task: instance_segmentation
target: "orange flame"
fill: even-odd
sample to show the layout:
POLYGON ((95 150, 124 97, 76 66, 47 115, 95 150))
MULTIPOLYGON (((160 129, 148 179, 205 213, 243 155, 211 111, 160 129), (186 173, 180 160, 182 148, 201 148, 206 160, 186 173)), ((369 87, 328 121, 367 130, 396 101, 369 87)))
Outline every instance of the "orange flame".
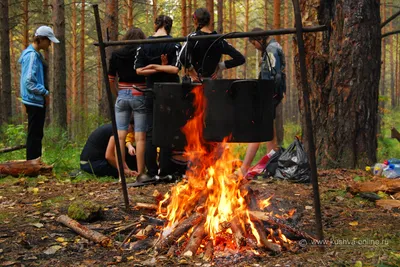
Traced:
POLYGON ((186 173, 187 180, 179 183, 171 189, 171 196, 167 195, 164 201, 160 202, 158 213, 161 214, 161 206, 166 199, 170 197, 170 202, 166 209, 166 213, 165 217, 168 221, 167 229, 171 229, 178 222, 187 217, 196 210, 198 203, 205 203, 204 210, 206 216, 205 229, 211 239, 215 242, 217 234, 223 230, 223 223, 229 222, 233 219, 234 215, 241 214, 241 223, 247 223, 251 225, 252 232, 260 245, 260 238, 251 221, 244 196, 239 187, 242 176, 236 176, 232 174, 232 163, 235 162, 235 158, 230 151, 225 139, 221 144, 207 143, 203 140, 204 114, 206 100, 203 94, 203 88, 199 86, 191 90, 194 95, 194 104, 195 112, 193 118, 189 120, 182 130, 186 136, 188 145, 185 148, 185 154, 191 163, 191 167, 186 173))

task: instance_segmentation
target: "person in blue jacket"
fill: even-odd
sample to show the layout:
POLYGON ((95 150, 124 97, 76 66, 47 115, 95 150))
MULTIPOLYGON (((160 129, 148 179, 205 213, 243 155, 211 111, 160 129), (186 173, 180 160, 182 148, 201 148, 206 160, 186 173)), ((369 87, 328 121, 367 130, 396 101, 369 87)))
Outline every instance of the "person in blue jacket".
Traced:
POLYGON ((47 50, 52 43, 59 43, 59 40, 55 36, 53 30, 47 26, 40 26, 35 32, 32 43, 23 51, 19 59, 21 66, 20 89, 20 95, 22 99, 22 103, 25 105, 28 116, 28 132, 26 146, 26 159, 29 160, 41 157, 42 153, 42 147, 43 131, 45 119, 46 106, 48 105, 49 93, 46 74, 47 65, 40 51, 41 50, 47 50))

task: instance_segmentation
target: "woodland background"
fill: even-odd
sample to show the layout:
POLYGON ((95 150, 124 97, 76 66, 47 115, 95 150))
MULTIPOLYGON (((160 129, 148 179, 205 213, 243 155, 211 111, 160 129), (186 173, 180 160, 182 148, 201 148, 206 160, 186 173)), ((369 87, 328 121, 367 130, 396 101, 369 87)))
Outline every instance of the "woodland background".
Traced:
MULTIPOLYGON (((60 45, 52 45, 50 51, 44 55, 50 64, 51 86, 51 102, 47 120, 46 129, 51 138, 63 140, 78 151, 91 131, 101 124, 109 120, 107 100, 102 74, 98 48, 93 45, 97 40, 92 4, 99 4, 104 39, 120 40, 128 28, 133 26, 140 27, 149 37, 153 32, 153 19, 160 14, 170 15, 174 21, 172 32, 173 37, 184 36, 194 30, 191 15, 197 7, 206 7, 213 12, 213 27, 220 33, 249 31, 255 27, 261 27, 265 29, 294 28, 293 6, 291 0, 220 0, 216 1, 184 0, 177 1, 167 0, 107 0, 93 1, 45 0, 2 0, 0 6, 1 26, 0 47, 2 58, 0 66, 1 74, 0 86, 1 90, 1 114, 0 118, 1 130, 0 146, 9 146, 24 143, 26 123, 26 114, 19 98, 19 83, 20 69, 18 59, 22 51, 30 44, 32 35, 37 27, 44 24, 52 26, 61 41, 60 45), (5 64, 8 53, 10 65, 5 64)), ((397 143, 389 138, 389 128, 400 124, 399 106, 400 100, 400 59, 398 34, 382 39, 382 49, 377 132, 378 145, 377 160, 400 155, 400 149, 397 143)), ((296 134, 301 134, 301 124, 299 108, 299 89, 297 85, 295 62, 296 50, 294 34, 274 37, 282 44, 287 60, 287 94, 278 112, 278 134, 281 144, 287 146, 296 134)), ((259 71, 260 54, 244 39, 230 39, 229 42, 246 56, 246 65, 224 72, 224 78, 256 78, 259 71)), ((382 0, 380 4, 380 18, 383 22, 400 8, 400 1, 382 0)), ((315 10, 306 5, 315 5, 316 1, 301 1, 304 26, 317 25, 317 21, 310 23, 310 19, 316 17, 315 10)), ((400 20, 395 20, 382 29, 382 34, 400 28, 400 20)), ((245 146, 238 144, 237 148, 240 154, 244 154, 245 146)), ((110 47, 106 49, 109 56, 114 47, 110 47)), ((313 69, 312 61, 308 61, 308 68, 313 69)), ((20 157, 19 151, 10 156, 20 157)), ((361 166, 356 161, 351 167, 361 166)), ((366 0, 358 2, 377 2, 366 0)), ((265 153, 262 149, 259 154, 265 153)), ((375 77, 380 77, 376 72, 375 77)))

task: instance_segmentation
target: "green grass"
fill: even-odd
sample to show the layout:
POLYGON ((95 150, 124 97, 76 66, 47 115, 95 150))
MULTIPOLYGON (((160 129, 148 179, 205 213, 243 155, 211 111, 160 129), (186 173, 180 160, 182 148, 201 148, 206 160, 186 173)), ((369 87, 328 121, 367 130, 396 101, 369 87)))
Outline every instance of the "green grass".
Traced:
MULTIPOLYGON (((57 178, 68 181, 75 182, 86 181, 95 179, 102 182, 116 181, 110 177, 98 178, 91 174, 83 173, 73 179, 68 175, 71 171, 79 169, 79 157, 87 137, 90 133, 90 129, 87 129, 78 136, 72 140, 68 135, 66 131, 63 131, 54 127, 45 127, 45 133, 43 141, 43 161, 48 164, 54 164, 54 171, 57 178)), ((382 132, 378 138, 378 148, 377 153, 378 163, 390 158, 400 158, 400 143, 396 140, 390 138, 390 130, 392 126, 400 127, 400 108, 393 110, 386 110, 383 123, 382 132)), ((10 124, 4 125, 0 128, 0 147, 10 147, 26 143, 26 123, 17 125, 10 124)), ((301 135, 301 128, 299 124, 291 123, 287 122, 284 127, 284 138, 282 146, 286 148, 292 143, 296 135, 301 135)), ((25 159, 25 148, 21 150, 0 154, 0 162, 11 160, 25 159)), ((243 159, 246 152, 247 144, 233 144, 231 148, 238 158, 243 159)), ((265 142, 260 147, 253 161, 254 164, 267 153, 265 142)), ((95 128, 94 124, 88 128, 95 128)), ((6 182, 3 178, 1 182, 6 182)))

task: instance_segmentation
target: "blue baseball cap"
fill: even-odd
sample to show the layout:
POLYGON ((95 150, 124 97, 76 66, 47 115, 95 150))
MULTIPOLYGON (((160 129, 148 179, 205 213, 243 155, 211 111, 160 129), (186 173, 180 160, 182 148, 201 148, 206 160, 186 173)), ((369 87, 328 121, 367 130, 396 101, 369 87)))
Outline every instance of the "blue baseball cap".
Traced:
POLYGON ((41 36, 46 37, 51 41, 54 43, 60 43, 60 41, 56 38, 52 29, 53 28, 51 28, 47 26, 41 26, 36 30, 35 35, 36 36, 41 36))

